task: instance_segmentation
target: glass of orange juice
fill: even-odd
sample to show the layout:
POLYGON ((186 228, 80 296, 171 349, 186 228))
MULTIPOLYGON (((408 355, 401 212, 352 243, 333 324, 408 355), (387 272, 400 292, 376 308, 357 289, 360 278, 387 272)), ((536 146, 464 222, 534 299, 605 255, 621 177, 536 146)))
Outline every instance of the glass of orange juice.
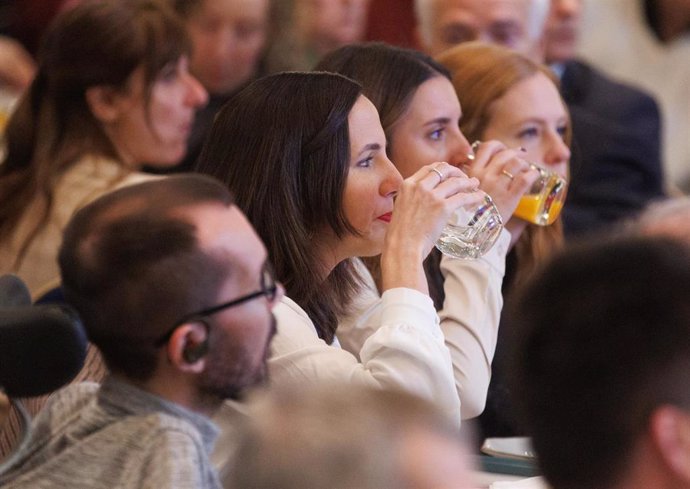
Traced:
MULTIPOLYGON (((544 226, 552 224, 560 214, 563 207, 566 196, 568 183, 566 179, 555 172, 529 161, 530 169, 539 171, 539 176, 532 186, 523 196, 520 200, 514 214, 517 217, 537 225, 544 226)), ((476 150, 481 141, 475 141, 472 145, 472 151, 476 150)), ((475 155, 471 153, 467 155, 469 160, 474 160, 475 155)))
POLYGON ((539 172, 539 177, 532 186, 523 196, 520 200, 514 214, 515 216, 532 223, 542 226, 551 225, 559 215, 563 207, 567 191, 567 183, 566 179, 554 172, 533 163, 530 163, 531 168, 539 172))
POLYGON ((2 135, 6 126, 8 120, 19 98, 19 94, 14 92, 7 91, 0 87, 0 135, 2 135))

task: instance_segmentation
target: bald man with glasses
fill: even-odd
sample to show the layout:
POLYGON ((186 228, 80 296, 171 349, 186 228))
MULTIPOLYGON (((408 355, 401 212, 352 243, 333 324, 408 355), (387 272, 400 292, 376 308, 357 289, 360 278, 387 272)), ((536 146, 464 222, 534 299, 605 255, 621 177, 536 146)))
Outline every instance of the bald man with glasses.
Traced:
POLYGON ((0 479, 2 487, 173 487, 220 488, 219 478, 209 459, 219 430, 210 419, 227 399, 240 400, 246 391, 266 380, 269 345, 277 327, 271 310, 282 295, 282 287, 274 281, 264 246, 223 185, 211 178, 198 175, 181 175, 128 187, 103 197, 79 211, 67 227, 59 258, 65 296, 81 315, 90 340, 100 349, 111 375, 101 384, 75 384, 58 393, 36 419, 33 437, 0 479))

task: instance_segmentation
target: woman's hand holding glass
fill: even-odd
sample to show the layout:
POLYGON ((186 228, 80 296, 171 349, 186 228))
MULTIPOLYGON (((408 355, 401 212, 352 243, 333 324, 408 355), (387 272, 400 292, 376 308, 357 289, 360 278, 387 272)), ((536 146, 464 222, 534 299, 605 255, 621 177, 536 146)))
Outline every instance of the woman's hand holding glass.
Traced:
POLYGON ((487 141, 480 144, 473 144, 474 151, 470 162, 463 167, 469 176, 476 177, 480 182, 480 188, 491 196, 503 219, 507 223, 514 213, 520 200, 539 176, 538 171, 532 168, 529 162, 524 159, 522 151, 507 148, 504 144, 498 141, 487 141))
POLYGON ((479 181, 466 175, 459 169, 443 162, 437 162, 420 168, 414 175, 404 181, 396 200, 393 220, 387 236, 387 240, 406 238, 412 247, 417 242, 417 251, 423 258, 427 256, 434 244, 443 252, 461 258, 476 258, 492 246, 501 230, 501 219, 490 197, 479 189, 479 181))

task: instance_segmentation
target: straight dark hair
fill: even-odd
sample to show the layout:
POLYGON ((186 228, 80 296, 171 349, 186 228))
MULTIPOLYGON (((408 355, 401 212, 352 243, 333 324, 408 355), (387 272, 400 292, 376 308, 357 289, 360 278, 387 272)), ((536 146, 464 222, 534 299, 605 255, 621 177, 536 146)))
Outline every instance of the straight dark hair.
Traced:
MULTIPOLYGON (((388 153, 395 140, 395 126, 406 112, 417 90, 424 82, 439 76, 450 80, 450 74, 446 68, 424 53, 411 49, 401 48, 378 42, 351 44, 335 50, 323 58, 315 68, 319 70, 336 73, 349 77, 361 84, 364 95, 371 100, 377 109, 386 136, 388 153)), ((444 299, 443 278, 439 271, 441 253, 434 249, 424 263, 430 294, 436 307, 440 308, 444 299)), ((367 257, 363 260, 380 288, 381 285, 380 257, 367 257)))
POLYGON ((450 79, 450 75, 446 68, 425 54, 415 50, 397 47, 378 42, 351 44, 335 50, 323 58, 316 66, 316 70, 341 74, 354 80, 361 84, 364 95, 372 101, 378 111, 389 148, 394 138, 394 129, 397 122, 407 110, 413 97, 420 85, 432 78, 440 76, 450 79))
POLYGON ((184 207, 208 203, 230 207, 233 203, 232 196, 223 184, 209 177, 191 174, 174 176, 126 187, 99 198, 76 213, 66 229, 59 255, 62 283, 66 298, 78 311, 83 320, 89 338, 100 350, 110 370, 121 373, 132 379, 146 380, 155 370, 158 348, 155 341, 185 315, 214 305, 223 282, 232 271, 232 264, 222 256, 215 256, 200 249, 194 225, 175 211, 184 207))
POLYGON ((356 232, 343 214, 342 203, 350 162, 349 113, 361 93, 361 87, 351 80, 335 74, 291 72, 273 75, 255 81, 230 100, 218 114, 195 169, 223 180, 235 196, 237 204, 245 213, 266 245, 278 278, 284 284, 287 295, 301 306, 312 320, 320 337, 330 344, 334 338, 339 316, 345 314, 360 284, 360 279, 351 260, 342 261, 324 278, 324 266, 319 259, 322 243, 320 236, 330 228, 338 238, 356 232))
MULTIPOLYGON (((78 5, 65 11, 56 18, 44 38, 38 59, 38 69, 34 80, 22 98, 8 123, 4 137, 7 148, 6 156, 0 165, 0 240, 6 240, 15 232, 18 223, 32 202, 38 201, 40 212, 20 250, 16 263, 20 262, 29 245, 48 218, 53 204, 53 187, 57 178, 82 157, 88 154, 119 160, 118 153, 104 131, 101 124, 92 114, 86 99, 87 88, 103 85, 125 91, 131 75, 139 66, 144 70, 145 97, 148 103, 151 88, 163 67, 189 51, 190 47, 184 26, 173 11, 156 0, 85 0, 78 5)), ((123 168, 123 177, 131 170, 123 168)))

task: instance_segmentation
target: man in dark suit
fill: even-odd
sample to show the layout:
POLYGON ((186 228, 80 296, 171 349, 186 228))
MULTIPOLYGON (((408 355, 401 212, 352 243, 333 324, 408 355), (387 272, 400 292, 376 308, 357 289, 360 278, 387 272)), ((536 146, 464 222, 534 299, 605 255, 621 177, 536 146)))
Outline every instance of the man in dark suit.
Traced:
POLYGON ((571 113, 574 134, 570 192, 564 216, 566 232, 571 236, 597 230, 611 223, 634 215, 648 203, 664 195, 660 140, 661 126, 659 109, 653 98, 636 88, 613 81, 592 67, 573 57, 580 28, 582 0, 551 0, 551 9, 545 27, 545 59, 561 77, 561 91, 571 113))
POLYGON ((660 155, 660 117, 655 101, 637 89, 611 81, 590 67, 572 59, 580 21, 581 0, 550 0, 518 0, 415 0, 418 34, 422 48, 433 55, 460 42, 480 40, 506 45, 540 61, 551 63, 562 78, 562 93, 571 113, 574 134, 569 194, 563 213, 566 234, 571 237, 603 229, 638 212, 650 201, 664 195, 660 155))

